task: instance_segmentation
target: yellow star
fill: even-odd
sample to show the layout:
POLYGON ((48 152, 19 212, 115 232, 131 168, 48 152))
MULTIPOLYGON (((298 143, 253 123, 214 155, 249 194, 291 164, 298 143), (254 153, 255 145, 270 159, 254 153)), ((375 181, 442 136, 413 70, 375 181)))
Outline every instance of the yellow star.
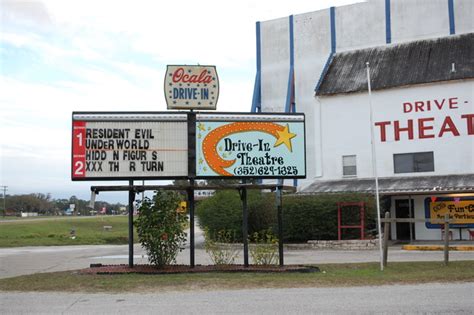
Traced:
POLYGON ((205 124, 199 123, 198 124, 198 129, 200 129, 202 131, 206 131, 206 129, 204 125, 205 124))
POLYGON ((292 148, 291 139, 297 136, 296 135, 296 134, 290 132, 289 129, 289 125, 287 124, 283 131, 277 131, 278 135, 279 136, 274 145, 275 148, 283 143, 286 145, 290 152, 292 152, 292 148))

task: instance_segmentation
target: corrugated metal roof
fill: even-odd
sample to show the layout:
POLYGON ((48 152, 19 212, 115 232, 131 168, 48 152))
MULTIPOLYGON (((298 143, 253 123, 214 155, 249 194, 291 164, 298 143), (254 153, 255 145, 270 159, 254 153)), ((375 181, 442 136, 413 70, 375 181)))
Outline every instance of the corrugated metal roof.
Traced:
MULTIPOLYGON (((409 193, 414 194, 427 194, 450 193, 474 193, 474 174, 469 174, 465 175, 432 176, 414 177, 401 177, 379 178, 379 193, 389 195, 405 194, 409 193)), ((346 179, 329 181, 317 180, 298 193, 305 194, 332 193, 352 192, 365 193, 371 193, 375 192, 375 182, 373 178, 365 179, 346 179)))
POLYGON ((424 40, 345 52, 336 53, 326 73, 322 83, 316 91, 316 95, 330 95, 363 91, 367 91, 367 83, 366 62, 370 62, 371 74, 371 90, 378 90, 409 85, 470 78, 474 78, 474 33, 463 34, 428 40, 424 40))

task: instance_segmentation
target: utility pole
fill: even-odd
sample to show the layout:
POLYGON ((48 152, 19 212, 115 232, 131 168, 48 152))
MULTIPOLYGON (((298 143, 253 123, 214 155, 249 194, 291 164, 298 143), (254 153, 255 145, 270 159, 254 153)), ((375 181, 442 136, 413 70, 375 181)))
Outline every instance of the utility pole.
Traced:
POLYGON ((3 217, 7 216, 6 215, 6 193, 8 186, 0 186, 3 190, 3 217))
POLYGON ((379 186, 377 170, 377 159, 375 141, 374 131, 373 124, 373 118, 372 95, 371 86, 370 67, 369 62, 366 62, 368 93, 369 98, 370 118, 371 144, 372 153, 371 156, 373 171, 375 182, 376 205, 377 213, 377 226, 379 243, 380 263, 380 270, 382 271, 384 270, 383 257, 381 222, 380 198, 379 197, 379 186))

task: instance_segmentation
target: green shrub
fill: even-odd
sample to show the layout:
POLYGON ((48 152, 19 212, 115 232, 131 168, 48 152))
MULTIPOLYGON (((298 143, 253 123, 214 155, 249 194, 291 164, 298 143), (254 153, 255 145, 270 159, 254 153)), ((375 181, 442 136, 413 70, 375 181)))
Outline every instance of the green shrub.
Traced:
MULTIPOLYGON (((283 196, 283 218, 284 242, 305 242, 309 240, 332 240, 337 239, 337 202, 365 202, 366 236, 368 231, 375 228, 375 204, 373 196, 364 194, 325 194, 323 195, 289 195, 283 196)), ((242 205, 238 191, 218 191, 215 196, 207 199, 198 204, 196 212, 202 227, 207 228, 212 236, 220 230, 235 230, 237 241, 242 241, 242 205)), ((248 196, 249 217, 248 226, 249 236, 253 233, 271 228, 274 234, 277 234, 277 216, 274 193, 262 193, 258 191, 249 191, 248 196)), ((358 224, 359 217, 358 208, 344 208, 343 224, 353 225, 358 224)), ((345 229, 343 233, 343 239, 359 237, 359 231, 355 229, 345 229)), ((387 207, 382 200, 382 210, 387 207)))
POLYGON ((222 230, 217 232, 215 236, 211 237, 208 229, 205 229, 204 232, 205 240, 205 244, 204 244, 207 255, 208 254, 215 265, 226 265, 233 264, 240 251, 232 244, 235 243, 235 231, 227 230, 222 230))
POLYGON ((184 244, 186 240, 186 234, 183 229, 184 223, 187 219, 185 215, 176 211, 181 200, 180 196, 177 192, 165 191, 157 191, 152 200, 146 198, 141 204, 139 208, 139 215, 135 223, 139 240, 141 244, 145 249, 151 263, 158 266, 166 265, 175 262, 178 252, 184 249, 184 244))
POLYGON ((278 251, 278 241, 271 229, 267 229, 260 232, 254 232, 249 239, 250 246, 249 247, 250 251, 250 255, 254 264, 259 265, 270 265, 277 264, 279 256, 278 251))
POLYGON ((236 231, 236 238, 241 239, 242 207, 238 192, 231 190, 226 190, 224 191, 217 191, 214 196, 203 200, 198 203, 196 209, 196 215, 198 216, 201 227, 208 230, 208 235, 211 239, 215 237, 219 231, 224 230, 229 231, 231 230, 236 231))
MULTIPOLYGON (((220 230, 235 231, 236 241, 242 242, 242 203, 239 193, 235 190, 220 190, 212 197, 199 202, 196 208, 196 215, 198 216, 201 227, 209 231, 209 237, 214 238, 220 230)), ((271 226, 275 225, 276 219, 274 206, 275 199, 273 194, 263 194, 258 191, 249 190, 247 199, 248 209, 248 229, 249 235, 255 232, 267 229, 271 226)))
MULTIPOLYGON (((375 205, 373 196, 362 194, 325 194, 323 195, 301 196, 295 195, 289 196, 285 196, 283 200, 283 214, 284 236, 285 241, 292 242, 305 242, 309 240, 332 240, 337 239, 337 202, 365 202, 365 212, 366 230, 370 230, 375 226, 374 222, 375 218, 375 205)), ((345 208, 343 215, 343 224, 352 225, 358 224, 359 216, 358 208, 345 208)), ((353 229, 347 231, 354 233, 353 229)), ((353 234, 353 236, 359 236, 359 234, 353 234)))

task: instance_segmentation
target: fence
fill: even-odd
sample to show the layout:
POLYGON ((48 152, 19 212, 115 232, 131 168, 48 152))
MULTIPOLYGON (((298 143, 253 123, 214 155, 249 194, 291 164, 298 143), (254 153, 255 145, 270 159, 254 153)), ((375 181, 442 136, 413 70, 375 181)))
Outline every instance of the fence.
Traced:
POLYGON ((450 219, 448 214, 446 214, 444 219, 435 219, 427 218, 429 219, 407 218, 390 218, 390 212, 385 212, 385 218, 380 221, 384 223, 383 246, 383 265, 386 266, 388 258, 388 242, 390 231, 390 223, 403 223, 426 222, 430 222, 436 224, 444 224, 444 249, 443 247, 444 255, 444 264, 448 266, 449 258, 449 246, 450 224, 459 223, 460 220, 450 219))

